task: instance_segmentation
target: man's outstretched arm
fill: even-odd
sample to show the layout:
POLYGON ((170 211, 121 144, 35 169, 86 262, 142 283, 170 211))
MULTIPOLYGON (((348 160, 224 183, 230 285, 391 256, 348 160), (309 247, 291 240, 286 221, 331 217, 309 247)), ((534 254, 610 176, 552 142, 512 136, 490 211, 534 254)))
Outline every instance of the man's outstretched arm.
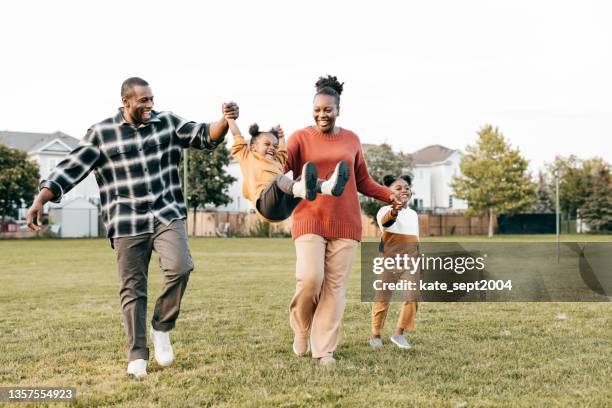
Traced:
POLYGON ((188 121, 174 114, 171 115, 176 134, 183 148, 207 149, 212 150, 222 143, 229 128, 227 120, 229 118, 237 119, 238 115, 238 105, 232 102, 222 104, 223 117, 216 122, 210 123, 197 123, 192 121, 188 121))
POLYGON ((63 160, 59 163, 46 180, 42 181, 39 186, 40 191, 33 203, 27 214, 27 223, 29 228, 34 231, 40 230, 40 220, 43 214, 43 205, 49 201, 59 202, 64 194, 69 191, 89 174, 95 166, 100 157, 100 150, 98 146, 93 143, 94 132, 90 129, 84 138, 80 141, 78 146, 63 160), (38 222, 38 225, 34 224, 34 220, 38 222))
POLYGON ((239 108, 237 104, 232 102, 222 104, 222 110, 223 116, 216 122, 210 124, 209 132, 211 141, 216 142, 222 140, 227 133, 229 127, 227 119, 237 119, 239 115, 239 108))

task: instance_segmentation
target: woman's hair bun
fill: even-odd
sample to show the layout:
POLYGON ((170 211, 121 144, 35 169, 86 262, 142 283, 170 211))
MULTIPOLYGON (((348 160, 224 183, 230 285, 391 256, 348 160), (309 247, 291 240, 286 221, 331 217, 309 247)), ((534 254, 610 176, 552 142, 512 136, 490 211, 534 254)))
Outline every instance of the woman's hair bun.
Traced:
POLYGON ((329 75, 326 77, 319 77, 319 78, 315 85, 317 92, 321 92, 324 88, 330 88, 334 90, 338 95, 342 94, 344 82, 340 83, 336 76, 329 75))
POLYGON ((260 133, 258 124, 257 123, 253 123, 249 128, 249 134, 254 137, 255 137, 260 133))
POLYGON ((396 177, 392 175, 388 174, 390 175, 385 175, 383 178, 383 184, 387 187, 389 187, 396 179, 396 177))
POLYGON ((412 184, 412 179, 410 175, 402 175, 400 178, 404 180, 410 187, 412 184))

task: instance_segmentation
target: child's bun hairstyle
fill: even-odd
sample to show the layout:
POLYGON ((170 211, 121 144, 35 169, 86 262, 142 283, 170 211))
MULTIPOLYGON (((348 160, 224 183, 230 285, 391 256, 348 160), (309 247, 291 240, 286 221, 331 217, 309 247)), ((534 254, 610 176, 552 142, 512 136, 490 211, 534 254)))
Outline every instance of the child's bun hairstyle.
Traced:
POLYGON ((332 96, 336 99, 336 104, 339 105, 340 101, 340 96, 343 91, 344 82, 340 83, 336 76, 329 75, 326 77, 319 77, 315 85, 316 91, 316 95, 323 94, 327 95, 332 96))
POLYGON ((411 186, 411 177, 408 175, 403 175, 399 177, 395 177, 394 175, 385 175, 383 178, 383 182, 384 186, 389 187, 397 180, 401 179, 405 181, 408 185, 409 186, 411 186))
POLYGON ((249 134, 253 137, 257 137, 259 134, 259 127, 257 123, 253 123, 249 128, 249 134))
POLYGON ((249 126, 249 134, 251 135, 250 144, 254 143, 254 142, 261 134, 265 133, 269 133, 273 134, 278 140, 278 130, 272 127, 269 131, 263 132, 259 130, 259 124, 255 123, 249 126))
POLYGON ((383 182, 384 186, 389 187, 396 179, 396 177, 392 175, 388 174, 390 175, 385 175, 383 178, 383 182))

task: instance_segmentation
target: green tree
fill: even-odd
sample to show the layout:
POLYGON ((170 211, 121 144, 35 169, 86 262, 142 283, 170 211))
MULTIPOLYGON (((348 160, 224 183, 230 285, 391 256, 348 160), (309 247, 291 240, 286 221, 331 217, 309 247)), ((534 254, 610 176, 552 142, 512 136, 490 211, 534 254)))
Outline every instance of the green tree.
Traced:
POLYGON ((600 232, 612 232, 612 178, 610 174, 610 165, 598 159, 594 159, 586 162, 583 171, 589 172, 589 193, 584 203, 578 211, 581 217, 593 231, 600 232))
POLYGON ((590 175, 585 169, 584 163, 573 154, 566 158, 560 156, 556 156, 553 162, 547 165, 547 169, 550 174, 550 190, 555 192, 555 172, 558 172, 559 182, 559 204, 561 212, 567 214, 571 217, 575 218, 577 214, 577 210, 584 205, 589 194, 590 175))
MULTIPOLYGON (((412 165, 411 155, 401 152, 394 152, 391 146, 386 143, 379 145, 373 146, 364 151, 365 158, 369 173, 376 182, 382 184, 384 176, 390 174, 398 176, 411 173, 412 165)), ((361 196, 360 199, 361 210, 376 223, 376 215, 380 209, 384 204, 374 199, 361 196)))
MULTIPOLYGON (((195 230, 195 217, 197 208, 206 204, 212 204, 216 206, 226 205, 232 201, 227 192, 230 185, 237 179, 226 173, 225 167, 230 163, 231 154, 224 143, 212 151, 191 149, 188 153, 188 202, 194 213, 194 232, 195 230)), ((181 180, 183 180, 183 165, 181 164, 180 168, 181 180)))
POLYGON ((527 169, 528 161, 522 157, 518 149, 513 149, 505 139, 499 129, 487 124, 479 130, 476 144, 468 146, 460 164, 462 175, 453 179, 452 186, 456 197, 468 201, 467 215, 488 214, 489 218, 488 236, 493 237, 493 224, 495 217, 499 214, 511 214, 527 208, 535 201, 535 186, 527 169))
POLYGON ((546 175, 541 169, 538 173, 538 177, 536 189, 536 200, 532 206, 532 211, 535 213, 555 213, 555 207, 551 187, 546 175))
POLYGON ((40 175, 38 166, 35 162, 28 160, 25 152, 0 145, 0 211, 2 224, 4 223, 6 215, 15 215, 16 208, 19 208, 22 202, 30 204, 37 193, 40 175))

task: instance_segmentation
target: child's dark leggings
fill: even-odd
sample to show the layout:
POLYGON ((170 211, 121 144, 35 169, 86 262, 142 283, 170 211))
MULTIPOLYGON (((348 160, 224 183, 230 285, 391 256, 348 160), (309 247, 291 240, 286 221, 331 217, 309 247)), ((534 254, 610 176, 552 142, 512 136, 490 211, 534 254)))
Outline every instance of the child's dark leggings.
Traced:
POLYGON ((256 203, 257 209, 262 216, 271 221, 282 221, 288 218, 292 213, 296 206, 300 203, 302 199, 293 196, 293 184, 296 182, 280 173, 274 179, 262 192, 256 203))

